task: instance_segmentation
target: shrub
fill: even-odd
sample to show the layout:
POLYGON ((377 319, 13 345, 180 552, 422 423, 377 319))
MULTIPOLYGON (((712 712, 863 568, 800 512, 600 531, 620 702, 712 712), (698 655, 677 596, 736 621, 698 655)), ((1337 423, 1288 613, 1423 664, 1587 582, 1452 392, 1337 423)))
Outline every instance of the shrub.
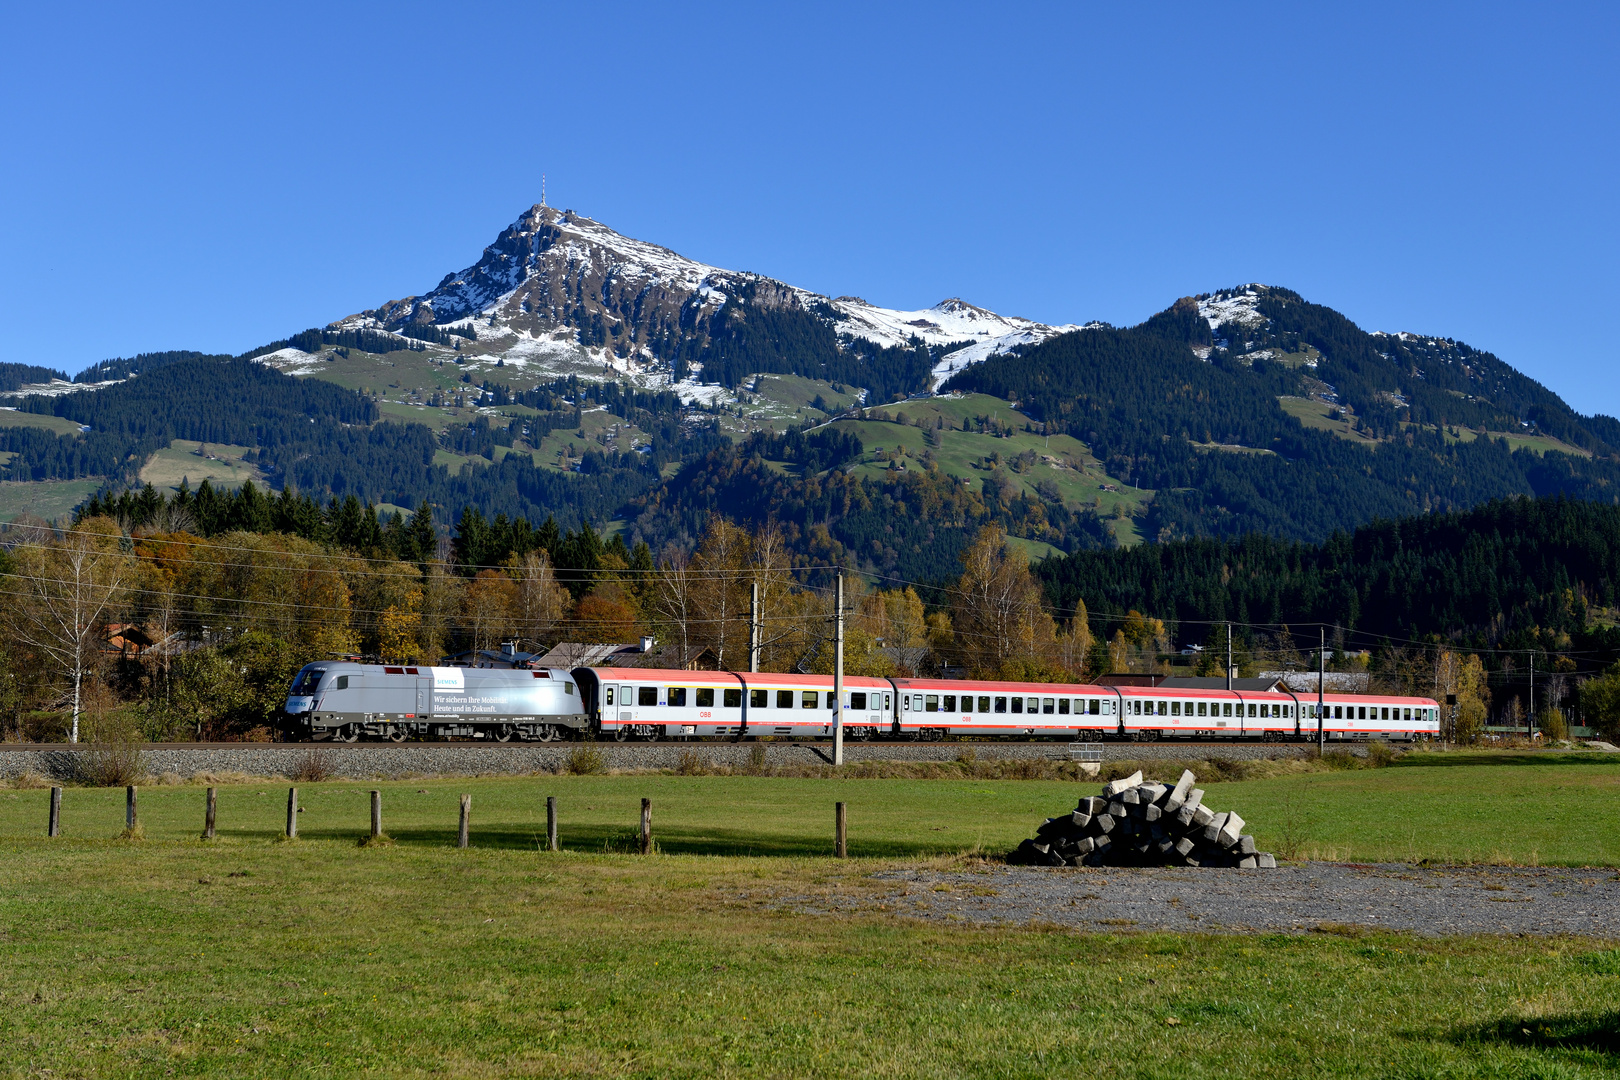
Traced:
POLYGON ((1399 758, 1400 754, 1393 749, 1390 744, 1382 740, 1374 740, 1368 744, 1367 767, 1372 768, 1380 768, 1390 764, 1399 758))
POLYGON ((135 742, 121 740, 97 745, 80 752, 75 759, 75 776, 82 784, 98 787, 116 787, 133 785, 145 775, 145 756, 135 742))
POLYGON ((324 781, 332 777, 333 769, 325 754, 319 751, 311 750, 295 764, 288 774, 288 778, 294 782, 313 783, 324 781))
POLYGON ((571 751, 565 762, 565 772, 576 775, 590 775, 604 772, 606 763, 601 753, 591 746, 579 746, 571 751))
POLYGON ((680 775, 688 776, 705 775, 711 771, 708 764, 703 757, 691 750, 683 750, 679 756, 675 771, 680 775))
POLYGON ((752 774, 759 774, 765 770, 767 762, 766 748, 761 744, 755 743, 750 747, 747 771, 752 774))
POLYGON ((1556 708, 1547 708, 1542 711, 1538 718, 1538 725, 1541 731, 1548 739, 1561 741, 1569 739, 1569 728, 1562 711, 1556 708))

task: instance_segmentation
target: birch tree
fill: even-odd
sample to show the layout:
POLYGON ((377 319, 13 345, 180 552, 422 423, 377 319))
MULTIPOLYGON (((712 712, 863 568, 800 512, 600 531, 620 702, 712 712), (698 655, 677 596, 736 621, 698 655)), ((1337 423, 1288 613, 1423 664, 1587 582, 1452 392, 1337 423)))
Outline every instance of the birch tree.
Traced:
POLYGON ((125 595, 132 573, 132 561, 119 550, 118 538, 80 527, 53 541, 15 548, 19 602, 13 610, 17 639, 46 658, 72 683, 72 708, 69 740, 78 743, 85 677, 97 666, 105 625, 113 619, 125 595))

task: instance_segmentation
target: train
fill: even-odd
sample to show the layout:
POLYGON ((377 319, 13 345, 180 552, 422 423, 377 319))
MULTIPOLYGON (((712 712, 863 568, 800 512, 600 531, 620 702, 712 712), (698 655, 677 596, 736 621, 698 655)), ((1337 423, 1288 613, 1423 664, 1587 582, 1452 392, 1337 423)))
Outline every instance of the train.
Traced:
MULTIPOLYGON (((288 738, 318 741, 437 739, 543 742, 589 737, 645 741, 668 739, 831 738, 841 713, 844 738, 934 740, 956 737, 1150 741, 1163 739, 1283 741, 1316 738, 1318 697, 1281 688, 1266 691, 853 676, 844 678, 842 709, 835 702, 831 675, 599 667, 559 668, 426 667, 321 661, 301 668, 289 690, 283 723, 288 738)), ((1362 694, 1325 694, 1320 725, 1327 740, 1415 740, 1437 737, 1440 705, 1431 698, 1362 694)))

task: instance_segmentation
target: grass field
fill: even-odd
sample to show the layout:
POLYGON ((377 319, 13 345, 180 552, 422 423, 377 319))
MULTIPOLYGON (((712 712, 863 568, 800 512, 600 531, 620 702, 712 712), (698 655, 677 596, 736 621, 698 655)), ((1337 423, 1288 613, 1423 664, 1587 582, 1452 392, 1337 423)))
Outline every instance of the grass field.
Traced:
MULTIPOLYGON (((197 786, 142 789, 143 843, 109 839, 122 825, 122 792, 71 788, 64 797, 65 838, 43 840, 44 791, 0 791, 0 1076, 242 1076, 1092 1076, 1597 1077, 1620 1070, 1620 949, 1572 939, 1084 934, 1043 927, 925 926, 881 911, 872 872, 922 862, 972 871, 975 858, 935 854, 1006 842, 1092 786, 1058 782, 842 780, 634 775, 301 786, 301 839, 278 842, 286 786, 242 783, 221 788, 219 841, 197 842, 204 793, 197 786), (652 798, 661 856, 603 853, 629 844, 643 794, 652 798), (384 818, 397 846, 360 848, 371 785, 384 789, 384 818), (827 859, 834 799, 851 804, 852 860, 827 859), (546 794, 560 796, 565 853, 539 851, 546 794), (458 791, 473 792, 473 848, 452 848, 458 791), (804 901, 835 891, 856 901, 832 916, 795 914, 804 901)), ((1478 838, 1443 835, 1506 798, 1537 792, 1537 809, 1611 823, 1620 804, 1620 758, 1534 764, 1509 757, 1451 756, 1447 762, 1212 785, 1210 800, 1241 807, 1264 836, 1279 808, 1306 792, 1321 813, 1389 797, 1422 815, 1451 795, 1429 856, 1471 850, 1478 838)), ((1375 814, 1351 827, 1315 824, 1321 839, 1378 852, 1399 840, 1375 814)), ((1580 861, 1615 861, 1600 828, 1580 828, 1569 850, 1580 861)), ((1544 842, 1516 816, 1503 821, 1504 844, 1544 842)))
POLYGON ((0 481, 0 521, 10 521, 25 513, 33 514, 50 522, 71 514, 73 508, 97 491, 105 481, 100 476, 76 480, 26 482, 0 481))
POLYGON ((20 411, 14 408, 0 408, 0 427, 23 427, 40 428, 52 431, 59 435, 78 435, 82 429, 78 423, 64 417, 20 411))
POLYGON ((263 486, 263 477, 255 467, 243 463, 241 459, 250 447, 211 443, 206 445, 193 441, 176 439, 166 448, 154 452, 140 470, 140 479, 167 493, 176 490, 183 479, 187 480, 193 491, 207 478, 215 487, 236 488, 249 479, 263 486), (206 457, 196 453, 201 447, 206 457))

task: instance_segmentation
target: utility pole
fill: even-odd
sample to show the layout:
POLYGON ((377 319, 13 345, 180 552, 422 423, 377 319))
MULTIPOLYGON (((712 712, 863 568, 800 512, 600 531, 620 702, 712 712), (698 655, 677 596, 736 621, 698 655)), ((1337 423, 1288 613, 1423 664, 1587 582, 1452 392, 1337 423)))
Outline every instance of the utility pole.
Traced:
POLYGON ((1535 724, 1534 694, 1535 690, 1534 677, 1534 652, 1532 649, 1529 654, 1529 705, 1526 720, 1526 739, 1532 738, 1535 724))
POLYGON ((757 674, 759 667, 760 641, 761 637, 760 626, 760 592, 758 580, 752 583, 751 590, 749 636, 749 671, 757 674))
POLYGON ((834 732, 834 767, 843 766, 844 658, 844 580, 841 570, 836 578, 835 651, 834 684, 834 732))
POLYGON ((1319 755, 1325 751, 1323 720, 1325 677, 1325 627, 1320 629, 1319 668, 1319 688, 1316 714, 1317 726, 1317 746, 1319 755))
POLYGON ((1233 654, 1231 632, 1231 625, 1228 621, 1226 625, 1226 644, 1227 648, 1226 665, 1226 689, 1229 693, 1232 689, 1232 664, 1233 654))

